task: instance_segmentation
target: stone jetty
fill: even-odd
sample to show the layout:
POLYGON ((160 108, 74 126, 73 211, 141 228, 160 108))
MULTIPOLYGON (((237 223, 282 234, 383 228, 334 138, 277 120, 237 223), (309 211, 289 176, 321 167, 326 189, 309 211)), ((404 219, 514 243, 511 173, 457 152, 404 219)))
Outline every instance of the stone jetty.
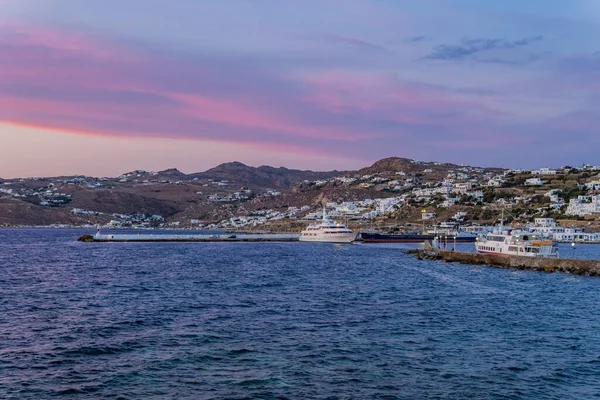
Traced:
POLYGON ((77 241, 88 242, 294 242, 299 240, 299 235, 295 234, 195 234, 122 234, 99 234, 93 235, 86 234, 80 237, 77 241))
POLYGON ((548 272, 563 272, 585 276, 600 276, 600 260, 575 259, 559 258, 554 259, 548 258, 505 255, 485 254, 436 249, 430 246, 426 245, 424 249, 411 250, 407 253, 416 255, 418 259, 425 260, 440 260, 446 262, 456 262, 464 264, 479 265, 485 265, 502 268, 514 268, 524 270, 528 270, 548 272))

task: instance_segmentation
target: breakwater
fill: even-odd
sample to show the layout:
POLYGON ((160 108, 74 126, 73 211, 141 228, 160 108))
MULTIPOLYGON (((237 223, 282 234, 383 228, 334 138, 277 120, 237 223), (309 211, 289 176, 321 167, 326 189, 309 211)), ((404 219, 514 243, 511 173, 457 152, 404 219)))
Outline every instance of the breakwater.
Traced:
POLYGON ((502 268, 514 268, 524 270, 528 270, 550 272, 562 272, 586 276, 600 276, 600 260, 557 258, 548 258, 505 255, 485 254, 436 249, 426 245, 424 249, 411 250, 407 253, 416 255, 418 259, 425 260, 440 260, 446 262, 456 262, 464 264, 481 265, 485 265, 502 268))
POLYGON ((191 235, 179 234, 101 234, 91 235, 87 234, 80 237, 77 241, 88 242, 293 242, 299 240, 299 235, 295 234, 195 234, 191 235))

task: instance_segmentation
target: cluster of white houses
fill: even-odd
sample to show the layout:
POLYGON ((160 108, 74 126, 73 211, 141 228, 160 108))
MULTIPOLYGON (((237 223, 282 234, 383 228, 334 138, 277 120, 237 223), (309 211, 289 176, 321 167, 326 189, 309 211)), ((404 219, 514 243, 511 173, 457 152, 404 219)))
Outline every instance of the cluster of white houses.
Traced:
MULTIPOLYGON (((331 218, 370 219, 394 213, 407 204, 431 205, 446 208, 470 202, 484 203, 486 188, 502 187, 512 174, 530 173, 524 184, 530 187, 543 187, 552 176, 568 171, 570 167, 560 169, 542 168, 530 171, 518 170, 487 170, 475 167, 459 166, 436 175, 439 179, 432 178, 432 174, 441 171, 438 167, 443 164, 412 161, 419 166, 417 172, 396 171, 385 174, 357 174, 353 176, 344 176, 304 183, 320 188, 327 185, 348 187, 354 189, 373 189, 386 192, 389 197, 373 198, 357 201, 331 202, 326 205, 331 218)), ((70 190, 60 186, 71 185, 86 185, 90 188, 97 189, 108 187, 119 182, 131 182, 143 185, 155 183, 166 184, 182 184, 182 181, 158 180, 156 172, 136 171, 116 178, 95 178, 80 176, 56 179, 50 183, 46 180, 33 190, 30 184, 21 189, 11 185, 24 181, 3 182, 0 188, 0 198, 7 197, 18 198, 44 206, 64 206, 72 201, 70 190)), ((199 190, 195 192, 201 198, 214 203, 235 202, 246 202, 258 197, 276 197, 281 195, 280 191, 270 190, 254 193, 246 187, 234 190, 233 183, 226 180, 209 179, 196 182, 199 190)), ((281 211, 269 210, 254 211, 245 216, 237 216, 206 227, 215 228, 235 228, 261 225, 270 221, 288 218, 309 219, 321 218, 320 210, 311 212, 319 207, 305 205, 281 211)), ((557 211, 566 208, 565 215, 581 217, 600 214, 600 195, 579 196, 570 200, 567 206, 556 189, 543 194, 550 199, 550 208, 557 211)), ((161 216, 114 215, 113 225, 120 226, 135 224, 146 226, 165 223, 161 216)), ((600 173, 588 174, 588 182, 580 184, 580 189, 586 189, 592 192, 600 190, 600 173)), ((529 202, 532 196, 524 195, 520 197, 497 198, 493 201, 501 206, 529 202)), ((572 232, 547 222, 545 229, 553 230, 553 234, 568 235, 556 240, 570 240, 568 234, 574 238, 582 232, 572 232)), ((591 172, 600 170, 600 166, 584 165, 577 170, 591 172)), ((75 208, 73 214, 99 215, 99 213, 75 208)), ((435 218, 434 212, 422 212, 422 220, 435 218)), ((201 221, 191 219, 192 226, 201 226, 201 221)), ((538 221, 543 227, 544 221, 538 221)))
MULTIPOLYGON (((393 178, 370 174, 351 176, 344 176, 304 183, 320 188, 328 184, 339 184, 364 189, 384 186, 387 192, 403 192, 395 197, 367 199, 360 201, 350 201, 339 203, 331 202, 327 204, 328 214, 334 218, 361 219, 370 219, 396 212, 411 200, 422 204, 430 204, 434 199, 439 207, 448 208, 458 203, 465 198, 478 203, 484 203, 485 193, 483 187, 501 187, 509 174, 519 174, 528 172, 535 175, 525 181, 526 186, 542 186, 546 183, 541 177, 555 175, 569 168, 558 170, 547 168, 532 171, 514 170, 507 170, 499 173, 487 172, 483 169, 464 166, 448 172, 442 182, 421 182, 418 174, 396 171, 393 178)), ((272 220, 287 218, 300 218, 308 220, 321 218, 321 212, 318 208, 315 212, 306 212, 314 207, 305 206, 300 209, 293 209, 283 212, 267 210, 261 215, 252 215, 248 217, 237 217, 220 222, 216 227, 238 227, 248 225, 256 226, 272 220)), ((580 196, 569 203, 566 214, 576 216, 600 214, 600 196, 580 196)), ((544 194, 550 201, 549 208, 558 211, 565 205, 564 200, 560 198, 558 190, 551 190, 544 194)), ((499 205, 509 205, 519 203, 529 204, 532 196, 525 195, 509 198, 500 198, 494 201, 499 205)), ((589 190, 600 190, 600 180, 595 180, 584 184, 589 190)), ((422 213, 422 220, 436 218, 435 213, 427 211, 422 213)), ((600 166, 588 166, 581 168, 590 171, 600 171, 600 166)), ((422 169, 422 175, 435 172, 435 167, 422 169)), ((414 164, 426 164, 416 160, 414 164)), ((465 217, 459 215, 457 221, 465 217)), ((576 233, 568 231, 572 236, 576 233)), ((217 200, 216 195, 211 200, 217 200)))
POLYGON ((578 243, 600 243, 600 233, 594 233, 584 232, 583 229, 571 227, 560 227, 553 218, 534 218, 534 224, 529 226, 528 230, 538 233, 543 237, 552 239, 557 242, 578 243))
POLYGON ((579 216, 594 215, 600 215, 600 195, 594 195, 592 196, 579 196, 576 198, 570 200, 569 204, 565 213, 567 215, 579 216))

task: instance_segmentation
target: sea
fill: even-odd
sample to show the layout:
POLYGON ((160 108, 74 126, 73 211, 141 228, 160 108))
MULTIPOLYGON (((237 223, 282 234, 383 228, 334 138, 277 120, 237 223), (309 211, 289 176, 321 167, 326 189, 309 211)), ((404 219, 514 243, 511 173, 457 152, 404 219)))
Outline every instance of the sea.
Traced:
MULTIPOLYGON (((600 399, 600 278, 515 270, 418 260, 404 252, 413 245, 386 244, 234 243, 82 243, 75 240, 86 231, 62 229, 0 229, 0 399, 523 399, 600 399)), ((600 258, 599 245, 561 246, 562 256, 600 258)), ((471 244, 458 244, 457 249, 468 250, 471 244)))

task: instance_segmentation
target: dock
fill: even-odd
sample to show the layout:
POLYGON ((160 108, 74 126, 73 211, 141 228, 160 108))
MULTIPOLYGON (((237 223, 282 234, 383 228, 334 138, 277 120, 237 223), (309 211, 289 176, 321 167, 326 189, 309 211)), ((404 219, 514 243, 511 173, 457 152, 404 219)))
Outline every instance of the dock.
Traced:
POLYGON ((455 262, 464 264, 479 265, 486 265, 501 268, 513 268, 523 270, 527 270, 549 272, 561 272, 585 276, 600 276, 600 260, 557 258, 549 258, 507 255, 485 254, 436 249, 430 246, 426 245, 424 249, 411 250, 407 253, 416 255, 418 259, 425 260, 440 260, 444 262, 455 262))
POLYGON ((295 234, 200 234, 143 234, 109 234, 83 235, 77 240, 84 242, 294 242, 299 241, 299 235, 295 234))

